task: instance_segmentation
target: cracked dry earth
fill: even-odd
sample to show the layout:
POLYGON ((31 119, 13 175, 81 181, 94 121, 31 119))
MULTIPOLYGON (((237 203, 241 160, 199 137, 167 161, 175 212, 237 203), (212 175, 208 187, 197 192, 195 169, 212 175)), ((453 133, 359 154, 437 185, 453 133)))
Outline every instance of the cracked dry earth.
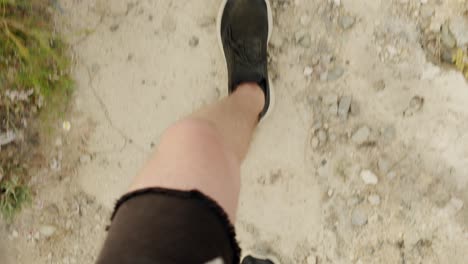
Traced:
MULTIPOLYGON (((259 128, 242 171, 242 187, 237 229, 239 242, 245 251, 274 254, 284 263, 465 263, 468 256, 468 85, 462 74, 448 65, 431 59, 429 47, 424 41, 430 33, 438 33, 444 21, 458 21, 454 26, 466 27, 468 1, 450 0, 272 0, 275 23, 270 49, 270 67, 277 96, 276 107, 269 120, 259 128)), ((0 263, 93 263, 99 251, 114 201, 125 191, 132 177, 158 143, 159 137, 165 128, 186 113, 226 95, 226 74, 222 58, 217 46, 215 19, 220 0, 63 0, 59 2, 58 25, 72 45, 75 63, 74 74, 77 84, 73 110, 66 117, 72 124, 70 132, 60 132, 47 142, 45 159, 35 172, 31 184, 35 194, 34 202, 11 224, 3 225, 0 246, 0 263), (48 166, 53 159, 61 165, 52 169, 48 166)), ((466 45, 467 31, 452 28, 452 37, 458 46, 466 45)))

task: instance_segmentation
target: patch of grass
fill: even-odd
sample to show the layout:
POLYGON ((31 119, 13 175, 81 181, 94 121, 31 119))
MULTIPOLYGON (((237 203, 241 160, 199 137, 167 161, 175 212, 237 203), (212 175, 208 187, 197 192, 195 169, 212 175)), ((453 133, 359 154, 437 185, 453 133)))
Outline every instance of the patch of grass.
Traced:
POLYGON ((28 167, 26 155, 33 151, 33 146, 27 145, 30 140, 27 136, 37 134, 33 129, 41 129, 51 132, 50 122, 62 117, 71 96, 73 84, 69 74, 70 62, 67 55, 68 47, 55 32, 52 21, 52 9, 50 0, 0 0, 0 134, 8 132, 20 132, 24 137, 22 142, 15 142, 3 148, 0 154, 0 169, 4 175, 3 180, 0 184, 0 212, 9 217, 20 208, 29 191, 26 187, 28 176, 28 167), (40 124, 32 127, 31 123, 40 124))
POLYGON ((456 52, 453 56, 453 61, 455 65, 456 69, 463 73, 466 79, 467 78, 468 80, 468 59, 467 55, 462 49, 458 48, 456 52))
POLYGON ((31 197, 30 192, 28 187, 20 181, 18 177, 13 177, 8 180, 4 181, 0 184, 0 211, 6 220, 10 220, 13 218, 14 214, 20 210, 24 204, 29 202, 31 197))

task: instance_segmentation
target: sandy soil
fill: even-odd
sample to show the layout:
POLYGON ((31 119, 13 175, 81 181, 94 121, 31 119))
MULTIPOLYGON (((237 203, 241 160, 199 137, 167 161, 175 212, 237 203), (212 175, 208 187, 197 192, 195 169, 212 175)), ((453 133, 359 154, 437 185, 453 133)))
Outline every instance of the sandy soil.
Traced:
MULTIPOLYGON (((273 0, 275 23, 270 51, 271 69, 277 99, 274 111, 268 120, 259 128, 242 171, 242 189, 237 228, 240 243, 246 251, 274 254, 284 263, 465 263, 468 256, 468 110, 468 85, 462 74, 444 65, 431 63, 426 57, 425 37, 449 19, 466 19, 467 1, 447 0, 333 0, 273 0)), ((69 132, 63 131, 49 141, 48 160, 39 168, 31 184, 37 194, 32 206, 23 212, 13 224, 2 226, 6 238, 0 244, 0 263, 93 263, 101 245, 110 212, 115 201, 126 189, 132 177, 158 143, 159 137, 166 127, 185 114, 226 94, 226 71, 217 45, 215 20, 220 0, 167 1, 159 0, 61 0, 59 26, 69 39, 75 53, 77 88, 73 111, 65 117, 73 124, 69 132), (52 160, 59 161, 59 168, 47 166, 52 160)), ((454 36, 459 43, 468 38, 466 30, 454 36)))

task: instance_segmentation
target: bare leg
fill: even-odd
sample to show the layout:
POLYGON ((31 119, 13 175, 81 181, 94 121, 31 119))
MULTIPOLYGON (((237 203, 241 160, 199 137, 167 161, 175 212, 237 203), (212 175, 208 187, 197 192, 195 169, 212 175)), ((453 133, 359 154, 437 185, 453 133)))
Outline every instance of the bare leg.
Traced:
POLYGON ((257 84, 247 83, 239 86, 232 95, 189 116, 176 123, 167 130, 162 137, 156 152, 136 178, 130 191, 151 187, 160 187, 181 190, 199 190, 219 203, 229 216, 231 221, 235 221, 240 187, 240 166, 247 153, 253 132, 258 122, 258 117, 264 106, 264 93, 257 84))

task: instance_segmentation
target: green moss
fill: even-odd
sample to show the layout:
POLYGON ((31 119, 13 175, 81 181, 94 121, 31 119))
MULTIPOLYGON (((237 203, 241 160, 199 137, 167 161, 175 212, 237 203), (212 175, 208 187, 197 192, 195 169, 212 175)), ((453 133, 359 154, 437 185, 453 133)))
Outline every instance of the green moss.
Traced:
MULTIPOLYGON (((52 24, 50 0, 0 0, 0 132, 31 129, 31 126, 26 126, 25 121, 39 123, 39 130, 43 133, 53 132, 52 123, 59 118, 63 118, 67 106, 72 92, 73 82, 69 74, 70 62, 67 55, 68 47, 55 32, 52 24), (12 99, 11 93, 23 95, 27 95, 26 99, 12 99)), ((27 162, 23 151, 19 151, 22 146, 7 146, 11 150, 0 153, 0 169, 4 175, 3 180, 0 184, 0 212, 9 217, 17 211, 29 195, 29 190, 25 185, 28 179, 27 162)))

